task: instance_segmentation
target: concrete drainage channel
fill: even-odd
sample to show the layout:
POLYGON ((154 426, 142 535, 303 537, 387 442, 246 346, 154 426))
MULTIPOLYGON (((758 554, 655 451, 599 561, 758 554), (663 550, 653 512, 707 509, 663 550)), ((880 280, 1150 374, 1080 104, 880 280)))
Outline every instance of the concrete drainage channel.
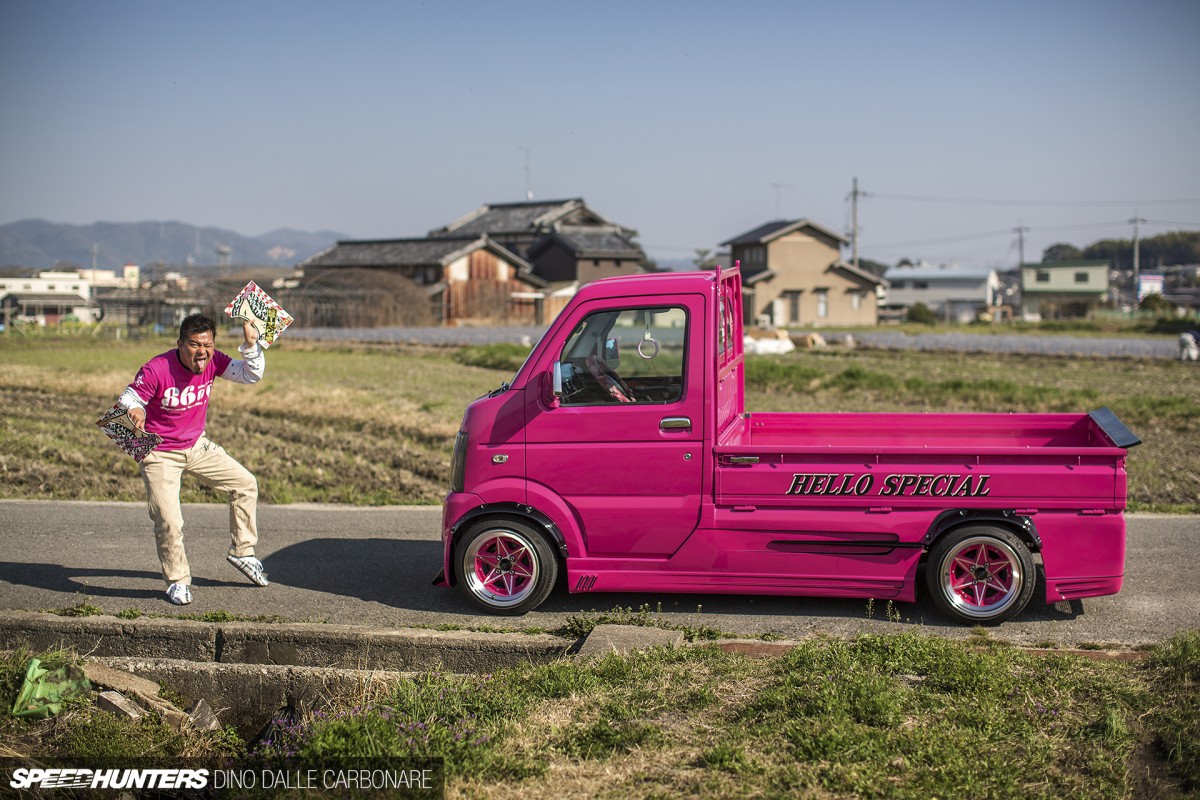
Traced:
POLYGON ((234 726, 243 737, 252 738, 283 708, 314 710, 325 706, 331 697, 375 697, 404 675, 418 672, 485 673, 525 663, 544 663, 563 657, 683 644, 682 632, 626 626, 599 626, 581 643, 546 634, 514 634, 408 629, 382 630, 353 626, 304 624, 212 623, 158 619, 126 620, 104 616, 73 618, 41 613, 0 613, 0 649, 11 650, 24 646, 36 653, 68 647, 87 659, 157 683, 191 703, 203 699, 215 711, 221 724, 234 726))

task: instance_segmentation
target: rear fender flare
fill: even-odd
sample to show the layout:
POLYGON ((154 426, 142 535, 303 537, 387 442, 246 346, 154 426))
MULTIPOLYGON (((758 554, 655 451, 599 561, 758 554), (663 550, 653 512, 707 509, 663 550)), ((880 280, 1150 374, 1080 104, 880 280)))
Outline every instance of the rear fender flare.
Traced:
POLYGON ((965 525, 983 523, 996 525, 1010 530, 1022 539, 1029 547, 1032 552, 1039 552, 1042 548, 1042 541, 1032 517, 1019 514, 1013 510, 993 509, 955 509, 942 512, 934 519, 921 542, 927 552, 937 539, 949 532, 965 525))

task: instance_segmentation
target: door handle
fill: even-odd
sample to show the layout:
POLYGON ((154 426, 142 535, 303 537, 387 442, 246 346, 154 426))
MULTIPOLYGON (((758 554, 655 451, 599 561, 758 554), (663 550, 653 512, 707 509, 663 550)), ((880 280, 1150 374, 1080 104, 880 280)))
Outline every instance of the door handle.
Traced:
POLYGON ((692 425, 690 418, 684 417, 667 417, 660 420, 660 430, 690 429, 692 425))

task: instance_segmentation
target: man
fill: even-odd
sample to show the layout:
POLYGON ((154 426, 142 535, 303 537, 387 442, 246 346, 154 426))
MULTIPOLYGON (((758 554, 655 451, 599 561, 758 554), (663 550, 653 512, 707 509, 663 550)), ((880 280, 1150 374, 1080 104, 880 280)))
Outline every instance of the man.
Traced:
POLYGON ((191 603, 191 574, 183 544, 180 484, 183 473, 193 474, 209 487, 229 493, 231 543, 226 560, 257 586, 269 585, 261 563, 254 555, 257 541, 257 481, 252 474, 205 435, 207 409, 215 378, 220 377, 236 383, 255 384, 264 374, 265 360, 256 329, 248 321, 243 328, 245 341, 237 348, 243 359, 237 360, 214 348, 216 325, 210 317, 195 313, 182 320, 176 348, 159 355, 144 364, 119 400, 137 429, 162 436, 162 441, 141 463, 150 516, 154 524, 158 552, 170 602, 181 606, 191 603))

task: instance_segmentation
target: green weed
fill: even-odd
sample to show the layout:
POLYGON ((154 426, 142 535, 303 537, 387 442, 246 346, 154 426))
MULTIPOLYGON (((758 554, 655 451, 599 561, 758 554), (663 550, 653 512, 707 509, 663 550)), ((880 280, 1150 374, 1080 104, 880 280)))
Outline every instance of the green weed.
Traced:
MULTIPOLYGON (((584 638, 593 631, 596 626, 604 624, 650 627, 682 631, 687 642, 710 641, 730 636, 715 628, 705 625, 690 626, 673 623, 656 614, 662 614, 662 606, 659 602, 656 607, 656 611, 652 613, 648 604, 643 604, 636 612, 630 607, 615 606, 609 612, 599 612, 595 610, 584 614, 568 616, 566 623, 560 631, 561 635, 576 638, 584 638)), ((697 605, 697 614, 702 610, 697 605)))
POLYGON ((780 659, 754 659, 704 647, 649 651, 582 662, 565 661, 505 670, 486 676, 423 675, 406 680, 377 704, 312 716, 283 728, 270 746, 278 754, 400 757, 443 755, 451 794, 488 797, 500 794, 596 794, 595 769, 601 770, 608 795, 641 797, 721 794, 772 796, 1115 798, 1126 797, 1127 765, 1138 742, 1153 734, 1182 770, 1194 762, 1199 635, 1170 640, 1144 664, 1094 661, 1066 653, 1038 654, 912 634, 804 641, 780 659), (1190 713, 1190 720, 1159 718, 1151 735, 1138 720, 1153 708, 1190 713))
POLYGON ((1152 651, 1146 668, 1157 700, 1149 718, 1157 746, 1185 787, 1194 791, 1200 791, 1200 631, 1193 631, 1175 636, 1152 651))
POLYGON ((49 610, 49 613, 65 617, 87 617, 103 615, 104 610, 85 600, 83 600, 70 607, 49 610))

